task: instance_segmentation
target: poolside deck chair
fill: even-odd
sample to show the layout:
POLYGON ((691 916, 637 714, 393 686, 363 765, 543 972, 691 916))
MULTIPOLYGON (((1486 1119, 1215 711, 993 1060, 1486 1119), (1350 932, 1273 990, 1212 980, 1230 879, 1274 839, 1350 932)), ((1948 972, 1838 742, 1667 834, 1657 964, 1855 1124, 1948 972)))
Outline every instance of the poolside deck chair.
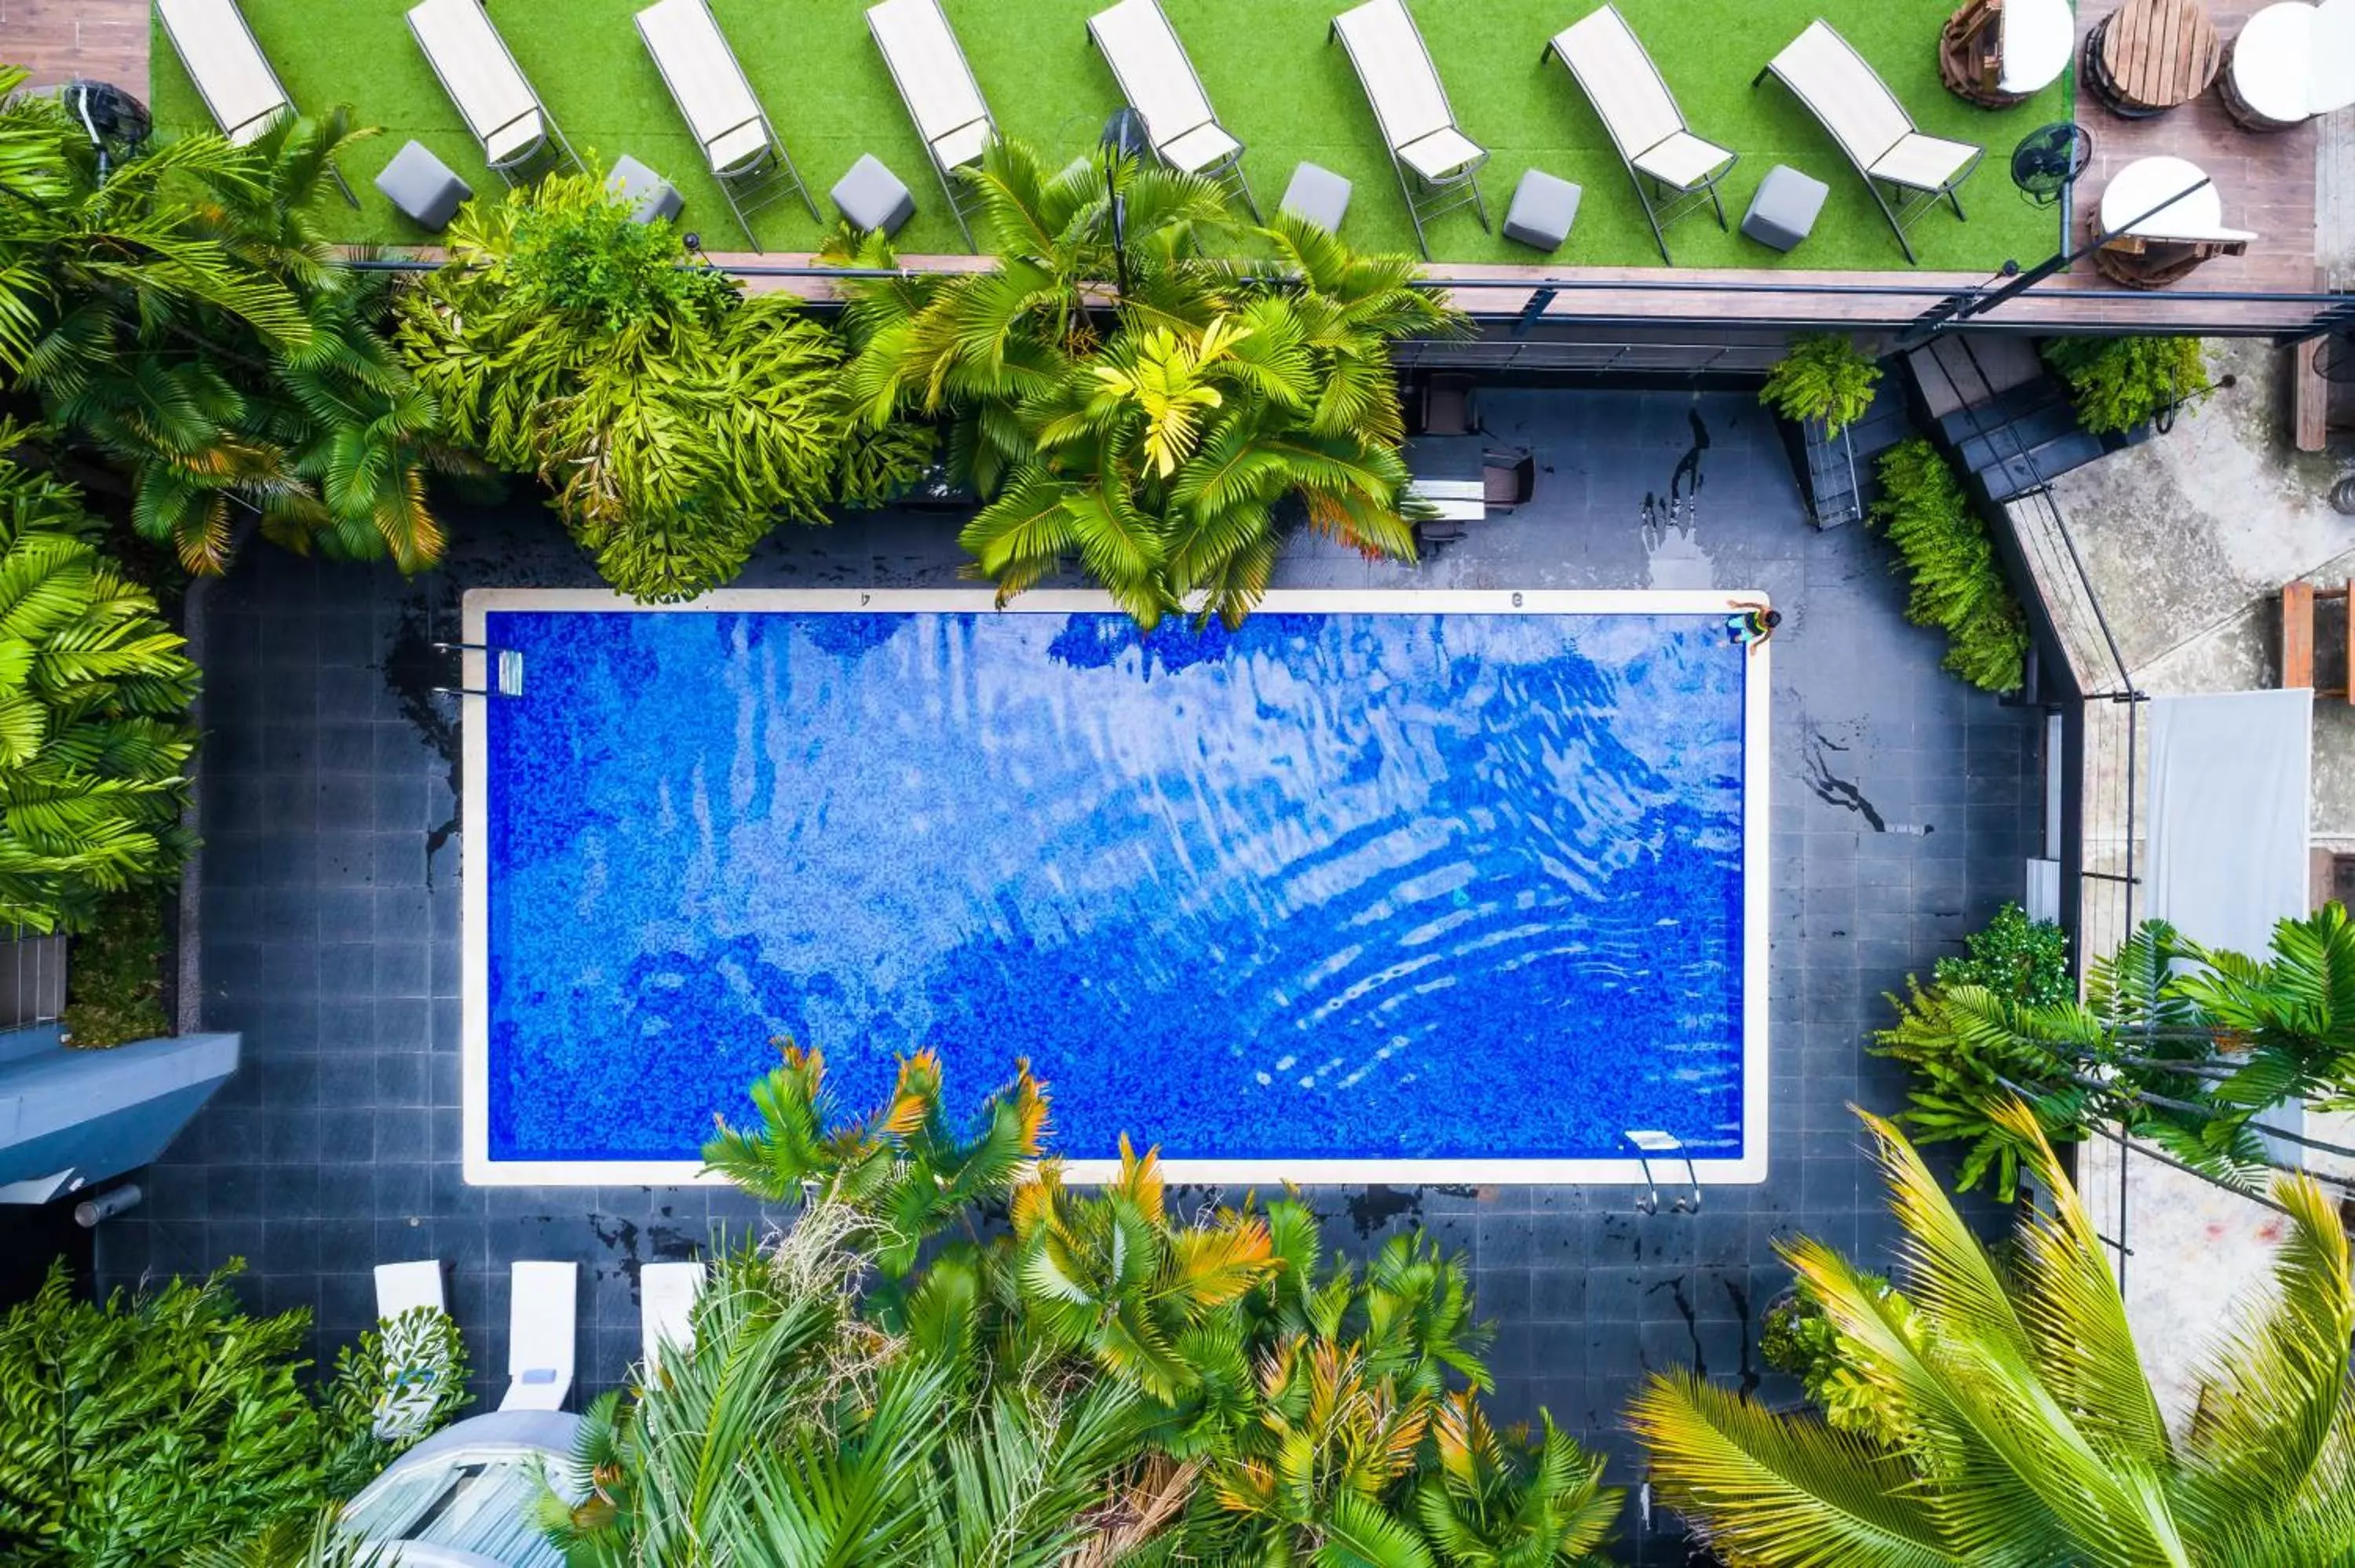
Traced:
POLYGON ((815 220, 820 216, 814 199, 772 127, 705 0, 662 0, 634 14, 637 29, 755 252, 761 250, 750 216, 788 195, 799 195, 815 220))
POLYGON ((378 1320, 390 1321, 405 1312, 421 1307, 447 1313, 442 1265, 436 1258, 375 1266, 374 1274, 378 1320))
POLYGON ((1156 0, 1124 0, 1088 18, 1088 33, 1108 64, 1127 102, 1145 119, 1155 155, 1171 168, 1211 178, 1238 194, 1257 221, 1261 215, 1241 167, 1244 145, 1220 126, 1185 49, 1156 0))
POLYGON ((1738 154, 1690 134, 1679 108, 1650 57, 1614 5, 1605 5, 1550 39, 1540 57, 1557 56, 1589 100, 1614 143, 1644 207, 1664 262, 1671 260, 1663 232, 1665 226, 1706 206, 1713 208, 1721 230, 1728 226, 1718 185, 1738 161, 1738 154))
POLYGON ((518 1261, 512 1265, 508 1346, 509 1385, 498 1409, 560 1410, 574 1376, 579 1265, 570 1262, 518 1261))
POLYGON ((1773 74, 1801 101, 1849 157, 1888 218, 1909 262, 1919 261, 1907 237, 1907 226, 1942 198, 1951 205, 1958 219, 1966 218, 1956 191, 1983 157, 1983 148, 1919 133, 1907 111, 1873 70, 1828 23, 1817 18, 1753 78, 1753 88, 1773 74), (1897 192, 1899 205, 1893 208, 1882 186, 1897 192))
POLYGON ((885 0, 866 11, 869 29, 923 143, 952 210, 969 244, 973 237, 954 173, 977 164, 996 132, 986 101, 937 0, 885 0))
POLYGON ((545 157, 549 171, 583 166, 515 61, 479 0, 421 0, 406 13, 410 30, 434 72, 480 145, 486 164, 511 185, 545 157))
POLYGON ((1342 42, 1371 104, 1426 260, 1430 256, 1425 222, 1465 205, 1473 206, 1484 228, 1490 227, 1476 175, 1490 154, 1459 130, 1444 88, 1415 23, 1401 0, 1369 0, 1334 18, 1330 35, 1342 42))
MULTIPOLYGON (((157 13, 175 50, 222 133, 235 145, 250 143, 282 117, 297 112, 242 16, 236 0, 156 0, 157 13)), ((348 202, 357 208, 357 199, 339 170, 331 165, 329 170, 348 202)))
POLYGON ((693 1340, 691 1312, 706 1280, 707 1269, 700 1262, 669 1262, 644 1264, 639 1277, 645 1365, 650 1378, 657 1369, 662 1350, 665 1345, 682 1351, 691 1350, 693 1340))

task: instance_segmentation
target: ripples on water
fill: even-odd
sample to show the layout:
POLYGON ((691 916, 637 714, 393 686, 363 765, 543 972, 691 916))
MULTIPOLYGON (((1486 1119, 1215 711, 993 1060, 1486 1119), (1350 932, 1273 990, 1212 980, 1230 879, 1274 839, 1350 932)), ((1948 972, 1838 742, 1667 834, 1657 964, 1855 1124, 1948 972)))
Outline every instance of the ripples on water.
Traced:
POLYGON ((900 1052, 938 1047, 958 1097, 975 1102, 1026 1054, 1052 1086, 1059 1146, 1074 1158, 1111 1154, 1121 1130, 1177 1158, 1613 1157, 1625 1128, 1661 1128, 1725 1156, 1740 1150, 1741 656, 1716 617, 1257 616, 1237 635, 1173 627, 1144 640, 1116 617, 1028 614, 493 614, 489 640, 525 651, 530 695, 490 705, 493 1158, 694 1158, 718 1108, 736 1118, 783 1034, 825 1049, 846 1110, 874 1104, 900 1052))

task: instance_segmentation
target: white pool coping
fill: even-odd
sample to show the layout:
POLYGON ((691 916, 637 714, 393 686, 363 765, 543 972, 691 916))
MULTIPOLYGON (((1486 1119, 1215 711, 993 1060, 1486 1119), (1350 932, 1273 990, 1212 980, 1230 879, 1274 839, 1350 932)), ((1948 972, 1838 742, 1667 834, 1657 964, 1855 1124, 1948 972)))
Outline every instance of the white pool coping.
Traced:
MULTIPOLYGON (((639 1186, 726 1185, 694 1160, 494 1160, 489 1157, 487 736, 476 715, 485 698, 462 698, 464 799, 462 803, 463 1135, 464 1180, 484 1186, 639 1186)), ((1704 1185, 1755 1184, 1766 1179, 1768 1160, 1769 733, 1772 640, 1751 650, 1743 698, 1742 1155, 1691 1160, 1691 1178, 1704 1185)), ((1058 614, 1118 611, 1110 597, 1094 591, 1033 591, 998 610, 992 589, 722 589, 681 605, 644 605, 602 589, 474 589, 464 597, 464 642, 480 647, 492 612, 591 613, 833 612, 1058 614)), ((1171 1159, 1162 1164, 1169 1181, 1228 1185, 1495 1184, 1643 1184, 1645 1169, 1632 1157, 1623 1159, 1272 1160, 1171 1159)), ((1261 612, 1308 614, 1609 615, 1729 614, 1736 603, 1770 603, 1764 593, 1747 590, 1277 590, 1264 596, 1261 612)), ((1108 1180, 1115 1161, 1077 1160, 1065 1162, 1066 1180, 1084 1183, 1108 1180)), ((1683 1185, 1683 1160, 1672 1155, 1654 1159, 1652 1174, 1663 1186, 1683 1185)), ((464 654, 464 686, 483 690, 487 668, 479 651, 464 654)))

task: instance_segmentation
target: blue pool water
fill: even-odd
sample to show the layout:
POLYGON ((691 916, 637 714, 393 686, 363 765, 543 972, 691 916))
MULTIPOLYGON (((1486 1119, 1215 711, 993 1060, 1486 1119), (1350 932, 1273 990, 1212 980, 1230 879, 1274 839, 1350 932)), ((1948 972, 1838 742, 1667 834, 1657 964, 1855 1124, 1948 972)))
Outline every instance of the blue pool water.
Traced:
POLYGON ((847 1109, 876 1102, 900 1052, 938 1048, 954 1097, 974 1103, 1026 1054, 1051 1086, 1058 1147, 1074 1159, 1111 1155, 1123 1130, 1178 1159, 1620 1158, 1623 1128, 1663 1128, 1713 1158, 1742 1153, 1742 656, 1717 616, 1257 615, 1236 635, 1172 626, 1148 638, 1103 614, 658 613, 490 613, 488 641, 524 652, 527 696, 488 703, 489 1122, 492 1160, 696 1159, 716 1110, 739 1118, 780 1036, 824 1048, 847 1109))

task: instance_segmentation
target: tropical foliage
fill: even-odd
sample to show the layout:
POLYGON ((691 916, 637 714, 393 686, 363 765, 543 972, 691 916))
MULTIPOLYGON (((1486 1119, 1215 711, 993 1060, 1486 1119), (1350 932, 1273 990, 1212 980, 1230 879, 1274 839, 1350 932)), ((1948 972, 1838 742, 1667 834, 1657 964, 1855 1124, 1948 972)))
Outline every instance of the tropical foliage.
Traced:
POLYGON ((1838 334, 1801 334, 1793 339, 1785 355, 1773 368, 1761 393, 1761 400, 1789 420, 1819 420, 1832 435, 1865 415, 1883 373, 1879 363, 1863 354, 1849 336, 1838 334))
POLYGON ((325 1499, 372 1474, 415 1436, 389 1443, 372 1435, 373 1382, 383 1375, 368 1345, 323 1402, 315 1403, 300 1380, 307 1313, 250 1319, 235 1304, 225 1271, 196 1284, 176 1279, 150 1296, 114 1295, 102 1304, 76 1301, 61 1262, 32 1301, 13 1308, 0 1324, 0 1559, 23 1568, 135 1568, 179 1561, 295 1523, 306 1529, 325 1499))
POLYGON ((1855 1375, 1872 1387, 1890 1413, 1879 1432, 1843 1429, 1809 1414, 1774 1414, 1684 1372, 1656 1377, 1634 1405, 1631 1419, 1651 1451, 1654 1487, 1733 1568, 1910 1568, 2081 1563, 2132 1568, 2315 1568, 2355 1560, 2355 1383, 2349 1367, 2355 1313, 2347 1235, 2321 1190, 2302 1177, 2274 1187, 2289 1217, 2269 1297, 2236 1315, 2234 1330, 2201 1369, 2200 1414, 2180 1436, 2171 1435, 2139 1362, 2108 1254, 2026 1106, 1999 1107, 2051 1208, 2022 1220, 2006 1266, 1990 1257, 1915 1150, 1891 1124, 1867 1116, 1902 1234, 1903 1296, 1888 1298, 1837 1252, 1811 1239, 1789 1243, 1784 1253, 1838 1336, 1855 1375))
POLYGON ((1325 1258, 1313 1215, 1295 1201, 1182 1213, 1169 1202, 1156 1158, 1124 1148, 1118 1177, 1097 1192, 1074 1192, 1042 1151, 1048 1102, 1026 1069, 964 1125, 945 1112, 935 1059, 907 1058, 890 1102, 867 1118, 841 1118, 828 1099, 821 1055, 794 1050, 754 1091, 758 1125, 719 1128, 706 1160, 760 1198, 802 1201, 791 1228, 715 1259, 693 1315, 691 1351, 669 1351, 625 1400, 609 1395, 592 1409, 579 1461, 593 1484, 584 1501, 549 1493, 543 1519, 576 1563, 684 1565, 749 1562, 989 1568, 1198 1563, 1546 1568, 1587 1561, 1617 1511, 1594 1460, 1549 1423, 1534 1440, 1492 1429, 1477 1401, 1488 1382, 1462 1266, 1420 1238, 1394 1238, 1362 1269, 1325 1258))
POLYGON ((11 461, 25 434, 0 420, 0 921, 37 931, 87 927, 108 895, 156 885, 175 874, 193 842, 181 824, 194 733, 185 717, 198 681, 181 638, 158 619, 155 602, 98 548, 101 529, 72 487, 11 461))
MULTIPOLYGON (((1264 592, 1286 531, 1303 524, 1370 555, 1411 558, 1415 549, 1391 342, 1458 330, 1459 319, 1412 283, 1416 267, 1404 257, 1359 257, 1320 228, 1283 215, 1267 229, 1242 229, 1214 183, 1163 168, 1082 160, 1052 174, 1027 146, 1000 142, 971 177, 979 233, 997 261, 992 271, 856 284, 846 323, 857 350, 849 384, 870 429, 909 416, 948 422, 952 472, 987 502, 961 536, 978 570, 1007 599, 1076 564, 1145 626, 1176 611, 1240 622, 1264 592), (1254 265, 1232 259, 1240 245, 1273 252, 1254 265), (1116 196, 1126 238, 1116 255, 1112 238, 1116 196)), ((873 238, 835 259, 890 266, 886 244, 873 238)))
POLYGON ((644 600, 683 600, 730 579, 780 518, 824 523, 823 504, 837 496, 870 504, 912 477, 929 455, 929 434, 889 422, 855 429, 840 386, 842 355, 835 339, 783 294, 746 295, 723 273, 691 265, 675 224, 632 222, 629 207, 593 175, 560 176, 463 209, 447 236, 452 262, 403 297, 398 337, 404 361, 438 401, 451 436, 502 470, 537 475, 551 488, 559 514, 614 588, 644 600))
POLYGON ((1884 493, 1871 509, 1871 521, 1882 526, 1900 555, 1891 569, 1903 569, 1912 579, 1906 615, 1915 624, 1943 628, 1949 639, 1945 668, 1981 689, 2009 693, 2023 684, 2029 638, 2024 612, 2007 582, 1992 540, 1946 464, 1928 441, 1918 439, 1902 443, 1882 455, 1878 469, 1884 493))
POLYGON ((102 165, 87 132, 49 96, 7 97, 25 73, 0 69, 0 377, 35 397, 73 454, 94 451, 130 477, 130 514, 142 535, 170 546, 188 571, 222 570, 243 520, 289 546, 421 568, 439 556, 442 532, 425 503, 424 475, 464 463, 438 442, 435 406, 401 367, 378 329, 387 309, 381 283, 336 261, 322 214, 336 155, 360 137, 342 110, 316 121, 285 119, 241 148, 215 134, 191 134, 102 165))
POLYGON ((2311 916, 2277 923, 2268 954, 2260 959, 2193 943, 2163 922, 2147 922, 2117 953, 2089 967, 2085 1000, 2040 1003, 1975 979, 1913 987, 1894 1027, 1877 1035, 1881 1051, 1909 1062, 1916 1076, 1903 1120, 1923 1140, 1958 1139, 1968 1143, 1957 1179, 1966 1189, 1992 1172, 2005 1198, 2029 1150, 2010 1118, 1994 1114, 2016 1094, 2029 1098, 2046 1138, 2076 1139, 2094 1119, 2110 1120, 2216 1180, 2253 1189, 2267 1171, 2260 1113, 2287 1099, 2318 1099, 2337 1108, 2355 1105, 2355 928, 2343 906, 2334 903, 2311 916))
POLYGON ((2139 337, 2059 338, 2046 340, 2042 346, 2043 359, 2067 381, 2075 397, 2080 424, 2094 433, 2123 431, 2146 423, 2178 406, 2197 401, 2215 389, 2207 372, 2202 344, 2196 337, 2139 337))
POLYGON ((77 934, 72 943, 62 1022, 66 1043, 80 1049, 102 1048, 167 1034, 172 1029, 163 1007, 162 962, 165 947, 162 894, 154 887, 138 887, 105 897, 87 929, 77 934))

